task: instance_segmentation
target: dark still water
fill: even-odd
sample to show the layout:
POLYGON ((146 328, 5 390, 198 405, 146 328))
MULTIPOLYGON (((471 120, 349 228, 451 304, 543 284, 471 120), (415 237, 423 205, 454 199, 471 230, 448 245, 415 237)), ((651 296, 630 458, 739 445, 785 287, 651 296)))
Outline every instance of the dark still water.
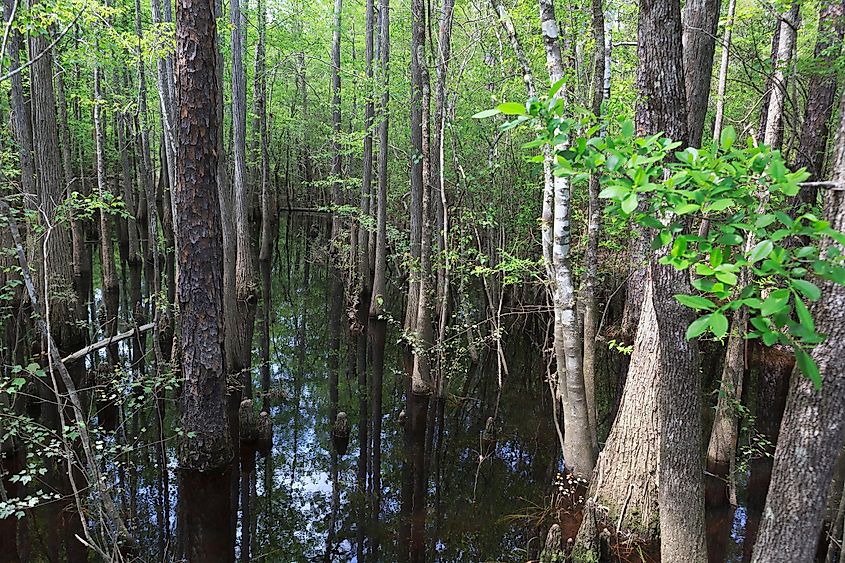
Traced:
MULTIPOLYGON (((404 281, 392 264, 388 275, 381 419, 373 419, 372 376, 377 347, 355 319, 355 292, 346 276, 329 267, 328 223, 319 215, 284 215, 270 278, 269 387, 262 371, 262 303, 257 313, 251 382, 242 392, 251 398, 254 420, 265 410, 273 431, 268 456, 255 455, 255 446, 241 447, 239 512, 228 516, 237 521, 236 555, 249 551, 252 561, 287 562, 401 561, 402 537, 425 545, 426 560, 448 562, 525 561, 538 559, 545 533, 553 523, 561 523, 564 542, 577 533, 584 490, 564 479, 548 379, 551 368, 544 346, 551 332, 549 315, 470 275, 453 293, 452 325, 437 363, 445 377, 441 400, 433 396, 415 450, 403 428, 406 412, 406 373, 401 342, 404 281), (425 510, 402 512, 410 497, 421 492, 426 496, 425 510), (374 463, 375 433, 380 421, 381 463, 374 463), (408 469, 412 458, 426 476, 417 483, 408 469), (334 425, 338 413, 346 414, 346 424, 334 425)), ((157 406, 126 417, 132 435, 141 437, 141 446, 120 462, 105 467, 138 542, 137 561, 177 561, 180 542, 176 523, 180 497, 175 450, 178 419, 173 386, 157 406), (158 447, 159 427, 164 428, 164 447, 158 447)), ((708 495, 708 540, 712 562, 748 561, 770 473, 770 458, 751 447, 761 442, 752 427, 743 436, 745 466, 738 468, 737 508, 726 503, 725 483, 714 482, 708 495)), ((598 390, 600 437, 607 434, 616 395, 620 390, 618 352, 602 347, 598 390)), ((46 508, 43 516, 35 513, 30 550, 33 562, 50 549, 52 523, 61 519, 46 508)), ((619 545, 616 561, 656 561, 658 557, 642 547, 619 545)), ((770 409, 761 410, 759 426, 776 436, 770 409)))

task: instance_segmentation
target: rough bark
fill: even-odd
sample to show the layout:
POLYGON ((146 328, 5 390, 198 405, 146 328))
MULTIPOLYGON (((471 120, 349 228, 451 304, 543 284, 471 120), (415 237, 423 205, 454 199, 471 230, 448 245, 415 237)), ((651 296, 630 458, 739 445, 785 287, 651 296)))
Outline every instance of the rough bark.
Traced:
MULTIPOLYGON (((703 467, 701 461, 701 400, 697 343, 684 339, 685 329, 695 318, 693 311, 677 302, 673 294, 691 292, 687 273, 653 260, 650 268, 653 304, 656 312, 660 374, 658 390, 660 444, 659 479, 661 557, 667 561, 703 562, 707 560, 704 513, 703 467)), ((676 0, 651 0, 641 2, 638 23, 638 50, 639 62, 637 76, 638 101, 636 125, 639 135, 650 135, 662 131, 670 138, 686 144, 688 136, 681 27, 680 3, 676 0)))
POLYGON ((631 358, 631 362, 618 412, 604 447, 599 455, 589 495, 606 513, 605 524, 612 524, 616 532, 631 532, 648 541, 655 539, 659 535, 658 500, 660 437, 658 423, 658 383, 661 377, 658 355, 659 340, 656 316, 651 296, 651 284, 648 283, 640 319, 640 328, 637 333, 631 358))
POLYGON ((720 11, 721 0, 689 0, 684 4, 683 21, 683 47, 689 135, 688 140, 690 146, 697 147, 701 146, 704 124, 708 106, 714 54, 720 11))
MULTIPOLYGON (((829 134, 829 123, 835 106, 838 74, 835 70, 834 64, 840 52, 845 28, 845 3, 835 0, 828 3, 823 3, 820 9, 817 38, 814 55, 816 67, 810 79, 807 92, 807 100, 804 118, 800 133, 797 158, 795 164, 796 168, 805 167, 811 174, 809 181, 823 177, 829 134)), ((798 203, 815 204, 817 199, 817 188, 812 186, 804 186, 798 194, 798 203)))
MULTIPOLYGON (((845 303, 845 286, 818 279, 822 297, 814 305, 813 312, 817 330, 828 337, 812 351, 812 356, 819 368, 821 376, 821 388, 816 388, 810 380, 799 373, 792 377, 786 408, 776 449, 771 481, 752 559, 752 563, 809 562, 814 560, 835 463, 845 439, 845 364, 841 361, 845 350, 845 326, 840 319, 845 303)), ((824 216, 835 230, 845 231, 845 192, 830 189, 825 195, 824 216)), ((845 119, 840 118, 835 155, 832 164, 833 180, 845 183, 845 119)), ((845 97, 839 114, 845 117, 845 97)))
POLYGON ((223 314, 222 243, 220 209, 218 198, 218 145, 220 126, 217 108, 220 92, 217 81, 217 51, 215 11, 211 1, 178 0, 176 16, 176 74, 179 95, 177 133, 176 183, 174 192, 176 247, 179 271, 177 286, 182 374, 184 382, 180 399, 181 427, 186 434, 179 447, 180 479, 180 523, 187 559, 191 561, 230 561, 234 559, 229 482, 233 455, 227 409, 223 314))

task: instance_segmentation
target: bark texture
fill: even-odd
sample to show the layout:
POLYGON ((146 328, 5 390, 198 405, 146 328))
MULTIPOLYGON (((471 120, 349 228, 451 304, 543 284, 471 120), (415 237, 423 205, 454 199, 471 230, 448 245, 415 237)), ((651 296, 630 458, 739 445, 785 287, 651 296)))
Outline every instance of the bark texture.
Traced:
POLYGON ((179 457, 183 498, 180 522, 188 561, 233 561, 229 476, 233 455, 227 410, 224 334, 221 219, 218 195, 218 145, 220 126, 217 108, 220 93, 217 81, 217 47, 214 5, 208 0, 178 0, 176 16, 176 72, 179 98, 177 126, 177 165, 174 195, 176 246, 179 274, 177 283, 181 360, 184 383, 180 399, 181 426, 188 437, 180 442, 179 457))
MULTIPOLYGON (((822 382, 820 389, 800 373, 795 373, 792 379, 775 455, 771 481, 752 559, 752 563, 809 562, 814 560, 834 467, 845 438, 845 364, 841 361, 845 353, 845 325, 841 320, 841 313, 845 308, 845 286, 818 280, 822 296, 813 308, 817 331, 827 335, 827 339, 813 350, 812 355, 820 370, 822 382)), ((834 229, 845 232, 845 191, 830 190, 826 193, 824 215, 834 229)), ((845 119, 840 118, 835 155, 832 168, 834 181, 845 182, 845 119)), ((839 113, 845 117, 845 97, 839 113)))
MULTIPOLYGON (((688 274, 671 266, 664 266, 653 260, 650 268, 653 304, 656 314, 660 376, 658 387, 660 446, 660 484, 659 488, 661 556, 664 561, 703 562, 707 560, 704 513, 703 467, 701 461, 701 401, 697 343, 684 338, 686 328, 695 318, 693 311, 677 302, 673 296, 678 293, 691 293, 688 274)), ((639 135, 651 135, 661 131, 674 140, 686 143, 688 136, 684 75, 680 4, 678 0, 644 0, 640 5, 638 28, 638 48, 639 62, 637 74, 638 103, 636 124, 639 135)), ((640 320, 640 330, 646 329, 640 320)))
MULTIPOLYGON (((833 0, 822 4, 819 17, 817 41, 814 54, 817 66, 816 71, 812 74, 808 88, 806 111, 799 138, 798 153, 795 164, 796 168, 805 167, 811 174, 810 181, 823 177, 829 134, 829 124, 836 101, 836 94, 838 74, 835 68, 835 61, 840 52, 845 28, 845 2, 833 0)), ((817 187, 806 186, 801 188, 798 197, 800 203, 815 204, 817 199, 817 187)))
POLYGON ((720 12, 721 0, 687 0, 684 6, 683 19, 683 47, 689 135, 688 140, 690 146, 697 147, 701 146, 704 124, 707 112, 709 97, 716 38, 720 12))

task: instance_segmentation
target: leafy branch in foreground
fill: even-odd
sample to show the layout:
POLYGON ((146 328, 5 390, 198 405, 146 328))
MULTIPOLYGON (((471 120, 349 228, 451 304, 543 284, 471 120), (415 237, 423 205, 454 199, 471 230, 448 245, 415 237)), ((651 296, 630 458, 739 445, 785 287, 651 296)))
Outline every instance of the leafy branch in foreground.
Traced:
MULTIPOLYGON (((751 327, 746 338, 760 338, 767 347, 778 343, 793 348, 798 366, 818 387, 821 383, 820 372, 808 352, 826 337, 816 330, 810 304, 822 296, 814 277, 845 285, 845 259, 842 254, 845 235, 831 228, 830 223, 809 212, 791 216, 783 211, 809 174, 803 170, 789 171, 780 152, 749 140, 744 147, 736 144, 736 131, 726 127, 718 140, 700 149, 686 148, 660 134, 638 138, 631 120, 596 119, 589 110, 577 110, 570 116, 565 115, 563 102, 550 93, 547 100, 531 99, 526 105, 507 103, 475 115, 477 119, 502 114, 516 117, 500 126, 505 129, 527 124, 535 128, 537 138, 523 146, 528 149, 550 145, 556 154, 554 174, 578 184, 594 174, 600 177, 600 197, 611 202, 607 212, 630 218, 654 233, 652 247, 660 252, 659 263, 694 272, 692 283, 698 294, 674 296, 680 303, 702 313, 686 330, 687 340, 710 333, 720 340, 728 333, 728 312, 747 306, 751 327), (838 244, 821 244, 827 236, 838 244), (691 231, 692 225, 704 227, 691 231)), ((542 161, 542 154, 530 160, 542 161)))

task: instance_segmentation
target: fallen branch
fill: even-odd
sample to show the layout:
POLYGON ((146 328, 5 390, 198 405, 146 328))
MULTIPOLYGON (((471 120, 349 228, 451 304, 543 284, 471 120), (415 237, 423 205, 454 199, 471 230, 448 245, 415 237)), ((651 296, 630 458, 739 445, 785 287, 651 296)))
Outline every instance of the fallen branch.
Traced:
POLYGON ((96 342, 61 359, 61 362, 66 365, 85 357, 88 354, 110 346, 119 342, 153 329, 156 323, 149 323, 122 333, 116 334, 106 339, 96 342))

